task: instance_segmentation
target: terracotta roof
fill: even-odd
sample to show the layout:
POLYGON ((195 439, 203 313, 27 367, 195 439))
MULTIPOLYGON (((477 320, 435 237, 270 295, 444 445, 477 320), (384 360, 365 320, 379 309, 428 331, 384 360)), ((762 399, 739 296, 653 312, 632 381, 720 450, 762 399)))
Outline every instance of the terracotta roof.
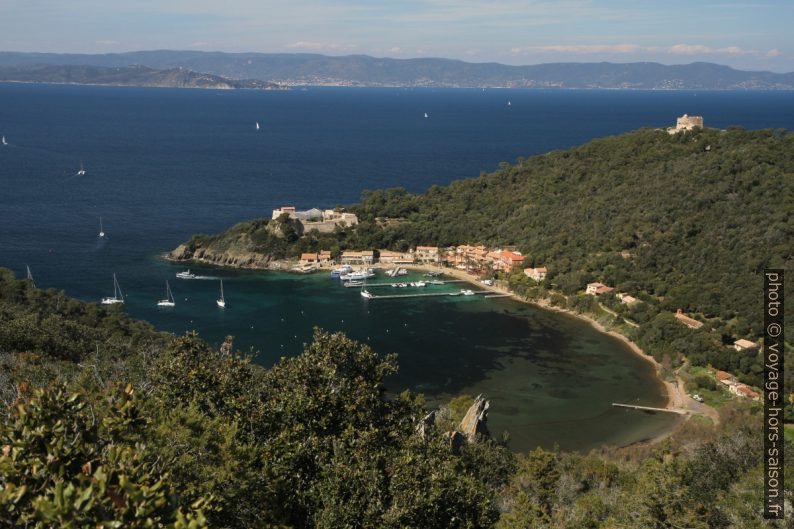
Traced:
POLYGON ((526 258, 524 256, 518 253, 510 251, 502 251, 501 253, 501 257, 504 257, 512 261, 522 261, 526 258))
POLYGON ((418 251, 426 250, 427 251, 438 251, 438 247, 436 246, 417 246, 416 249, 418 251))
POLYGON ((695 319, 690 317, 683 313, 681 309, 678 309, 675 315, 676 318, 683 323, 692 328, 698 329, 698 328, 702 327, 703 323, 695 319))
POLYGON ((716 373, 716 378, 721 381, 724 380, 729 380, 733 378, 730 374, 724 371, 718 370, 716 373))
POLYGON ((316 260, 317 258, 317 254, 315 253, 302 253, 300 259, 301 260, 316 260))
POLYGON ((743 384, 738 384, 735 389, 744 396, 752 399, 759 398, 759 394, 753 390, 749 387, 743 384))

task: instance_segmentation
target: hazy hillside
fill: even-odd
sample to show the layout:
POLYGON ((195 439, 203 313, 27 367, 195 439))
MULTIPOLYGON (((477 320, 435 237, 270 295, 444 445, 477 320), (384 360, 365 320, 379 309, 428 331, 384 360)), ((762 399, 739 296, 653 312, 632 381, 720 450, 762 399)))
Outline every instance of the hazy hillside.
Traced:
POLYGON ((670 66, 648 62, 619 64, 613 63, 555 63, 525 66, 511 66, 495 63, 474 63, 438 58, 402 59, 377 58, 363 55, 333 57, 316 54, 288 54, 234 53, 157 50, 102 55, 52 54, 6 52, 0 53, 0 66, 16 66, 36 64, 67 65, 89 65, 119 67, 139 64, 158 69, 183 68, 236 79, 255 79, 283 82, 287 84, 397 86, 606 88, 667 89, 794 89, 794 73, 748 72, 710 63, 697 63, 670 66))
POLYGON ((280 89, 284 87, 274 83, 256 80, 231 80, 215 75, 200 73, 179 67, 165 70, 158 70, 143 66, 117 67, 74 65, 33 65, 31 66, 0 66, 0 81, 47 83, 86 84, 105 85, 198 88, 234 89, 242 88, 255 89, 280 89))

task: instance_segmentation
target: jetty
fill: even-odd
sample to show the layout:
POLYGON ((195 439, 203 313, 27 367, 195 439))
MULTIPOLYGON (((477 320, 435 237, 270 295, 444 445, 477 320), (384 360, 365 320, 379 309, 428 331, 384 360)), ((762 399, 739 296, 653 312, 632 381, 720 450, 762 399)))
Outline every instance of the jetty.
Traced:
POLYGON ((616 407, 639 410, 642 411, 663 412, 672 413, 683 415, 690 413, 689 410, 686 410, 678 408, 662 408, 620 403, 614 403, 613 401, 612 406, 616 407))
MULTIPOLYGON (((397 294, 375 295, 370 293, 365 299, 400 299, 415 298, 438 297, 447 297, 451 296, 456 297, 460 296, 463 297, 468 297, 458 292, 434 292, 432 293, 397 294)), ((476 291, 471 295, 486 294, 490 292, 486 290, 487 291, 476 291)))
MULTIPOLYGON (((366 288, 393 287, 399 287, 400 285, 404 285, 407 287, 411 287, 416 288, 415 286, 410 284, 416 281, 405 281, 407 282, 383 283, 366 283, 366 288)), ((425 284, 425 286, 431 286, 454 283, 463 283, 467 281, 461 280, 436 280, 439 282, 433 283, 429 281, 423 281, 425 284)))

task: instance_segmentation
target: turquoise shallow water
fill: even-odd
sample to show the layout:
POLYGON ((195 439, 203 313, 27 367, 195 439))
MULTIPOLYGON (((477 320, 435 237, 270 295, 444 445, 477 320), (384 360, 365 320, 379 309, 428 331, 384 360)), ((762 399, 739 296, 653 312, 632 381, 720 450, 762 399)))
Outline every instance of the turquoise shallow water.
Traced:
MULTIPOLYGON (((585 450, 601 443, 624 444, 656 435, 672 424, 673 417, 614 409, 610 402, 635 402, 653 406, 665 403, 663 389, 649 364, 636 356, 621 341, 598 332, 585 322, 507 299, 486 299, 481 296, 448 296, 428 298, 364 300, 357 288, 345 288, 324 273, 309 275, 196 268, 192 270, 208 279, 176 280, 174 274, 183 268, 169 263, 157 263, 163 276, 169 276, 178 307, 162 310, 153 305, 165 286, 136 284, 125 309, 177 334, 196 327, 216 346, 226 334, 236 335, 237 345, 255 355, 255 361, 266 366, 297 352, 310 340, 313 326, 345 333, 383 353, 398 352, 401 371, 387 382, 390 390, 408 389, 426 394, 432 406, 460 394, 484 394, 492 401, 489 425, 494 435, 509 431, 514 449, 525 450, 538 446, 585 450), (215 304, 222 277, 228 307, 221 311, 215 304)), ((455 292, 468 285, 457 283, 420 289, 370 288, 376 294, 404 294, 414 292, 455 292)), ((381 275, 370 282, 392 281, 381 275)), ((418 273, 399 280, 420 279, 418 273)))
POLYGON ((216 233, 239 221, 265 216, 280 205, 328 207, 357 201, 363 190, 402 186, 416 192, 495 169, 500 162, 579 145, 591 139, 637 129, 673 125, 676 116, 703 114, 708 126, 794 127, 794 99, 790 93, 724 92, 339 89, 275 92, 120 88, 0 84, 0 131, 10 145, 0 148, 0 264, 22 274, 30 264, 38 286, 58 288, 77 298, 94 301, 111 294, 114 271, 129 299, 123 310, 176 333, 195 328, 214 345, 231 333, 240 349, 258 351, 257 361, 268 366, 281 356, 298 353, 315 325, 346 332, 380 351, 400 354, 401 373, 388 383, 394 391, 406 387, 427 393, 437 403, 455 394, 484 392, 492 400, 491 427, 495 434, 508 429, 518 450, 537 445, 585 449, 603 442, 620 444, 651 436, 669 423, 672 418, 610 409, 611 401, 662 402, 661 387, 647 364, 614 339, 600 334, 583 322, 506 300, 455 298, 364 302, 356 291, 342 289, 325 277, 209 270, 205 274, 225 278, 229 309, 216 309, 217 280, 181 282, 173 277, 178 268, 157 258, 195 233, 216 233), (178 303, 174 309, 159 310, 154 303, 164 296, 165 280, 170 278, 178 303), (101 215, 108 238, 101 242, 96 236, 101 215), (82 160, 88 174, 74 176, 82 160))

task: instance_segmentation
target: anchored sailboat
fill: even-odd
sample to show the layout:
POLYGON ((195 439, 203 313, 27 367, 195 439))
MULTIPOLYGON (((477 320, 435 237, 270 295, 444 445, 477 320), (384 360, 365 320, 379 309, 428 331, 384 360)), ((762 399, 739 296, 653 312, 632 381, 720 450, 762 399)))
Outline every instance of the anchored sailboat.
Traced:
POLYGON ((3 134, 1 141, 3 146, 7 146, 8 144, 4 135, 3 134))
POLYGON ((80 167, 80 168, 76 174, 78 176, 84 176, 86 173, 82 162, 81 160, 80 167))
POLYGON ((105 233, 103 229, 102 219, 100 216, 99 221, 100 226, 99 235, 98 233, 99 238, 103 238, 105 237, 105 233))
POLYGON ((227 306, 226 305, 223 288, 223 283, 221 279, 220 282, 220 299, 216 300, 217 305, 221 308, 225 308, 227 306))
POLYGON ((113 274, 114 290, 114 296, 102 298, 101 304, 111 304, 124 303, 123 295, 116 277, 116 273, 113 274))
POLYGON ((259 122, 256 122, 255 125, 256 130, 260 130, 260 126, 259 122))
POLYGON ((175 307, 175 301, 168 282, 166 279, 166 292, 167 294, 166 299, 158 301, 156 305, 163 307, 175 307))

